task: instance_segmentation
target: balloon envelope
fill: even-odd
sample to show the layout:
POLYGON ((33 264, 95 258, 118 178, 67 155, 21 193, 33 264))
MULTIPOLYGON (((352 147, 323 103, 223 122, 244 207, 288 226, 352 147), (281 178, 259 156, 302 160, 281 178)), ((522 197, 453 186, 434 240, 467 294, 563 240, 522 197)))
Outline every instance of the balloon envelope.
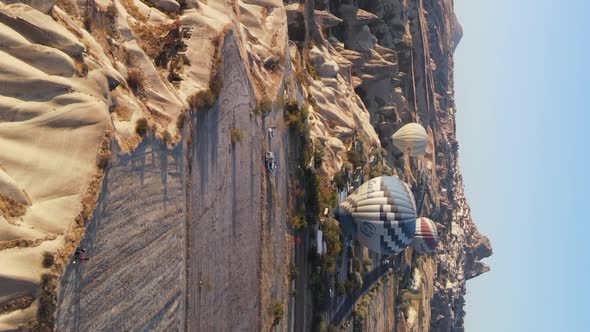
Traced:
POLYGON ((337 216, 345 231, 355 235, 361 244, 378 253, 389 254, 403 251, 411 242, 415 232, 416 210, 414 197, 408 185, 395 176, 381 176, 368 181, 357 189, 338 206, 337 216))
POLYGON ((425 129, 420 124, 414 123, 410 123, 405 125, 392 135, 392 143, 401 151, 413 157, 423 155, 426 153, 426 149, 428 142, 428 135, 425 129))
POLYGON ((421 217, 416 220, 416 226, 415 235, 411 245, 413 249, 417 252, 422 254, 427 253, 431 253, 435 251, 439 238, 435 222, 425 217, 421 217))

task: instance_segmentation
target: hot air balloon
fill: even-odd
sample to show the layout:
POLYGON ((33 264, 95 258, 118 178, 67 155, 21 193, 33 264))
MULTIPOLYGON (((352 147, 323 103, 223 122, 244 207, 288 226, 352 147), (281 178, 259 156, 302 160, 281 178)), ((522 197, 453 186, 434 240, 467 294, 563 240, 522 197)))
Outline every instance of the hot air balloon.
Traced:
POLYGON ((415 232, 416 210, 414 197, 409 187, 396 176, 380 176, 372 179, 362 185, 343 201, 339 205, 336 215, 346 232, 355 235, 361 244, 374 251, 383 254, 390 254, 403 251, 411 242, 415 232))
POLYGON ((435 222, 425 217, 421 217, 416 220, 416 226, 415 235, 413 240, 411 244, 412 248, 417 252, 421 254, 434 252, 436 248, 439 239, 435 222))
POLYGON ((405 125, 392 135, 393 144, 401 151, 413 157, 419 156, 425 154, 428 141, 428 135, 425 129, 420 124, 414 123, 410 123, 405 125))

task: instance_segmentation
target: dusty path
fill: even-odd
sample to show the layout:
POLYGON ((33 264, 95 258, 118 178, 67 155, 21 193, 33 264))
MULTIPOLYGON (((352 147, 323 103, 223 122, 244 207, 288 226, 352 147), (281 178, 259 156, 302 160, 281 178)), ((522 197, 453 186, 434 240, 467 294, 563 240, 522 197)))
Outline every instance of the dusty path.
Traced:
POLYGON ((259 331, 259 278, 261 215, 261 173, 263 169, 261 139, 259 135, 261 131, 260 119, 251 115, 250 111, 254 104, 254 98, 233 34, 229 33, 226 37, 223 48, 223 65, 222 72, 224 85, 218 103, 211 110, 200 112, 192 119, 193 123, 190 190, 188 203, 189 213, 188 283, 189 288, 186 326, 188 331, 259 331), (230 135, 231 128, 238 128, 243 134, 243 140, 232 146, 230 135))

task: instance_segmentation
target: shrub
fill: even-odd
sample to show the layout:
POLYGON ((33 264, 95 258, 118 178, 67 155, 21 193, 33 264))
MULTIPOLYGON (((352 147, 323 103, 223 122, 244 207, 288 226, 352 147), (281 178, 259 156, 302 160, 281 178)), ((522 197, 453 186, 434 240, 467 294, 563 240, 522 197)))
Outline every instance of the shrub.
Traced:
POLYGON ((316 81, 320 79, 319 75, 313 64, 310 63, 308 66, 308 71, 309 73, 312 77, 316 81))
POLYGON ((235 144, 242 141, 244 137, 243 131, 241 129, 237 128, 231 128, 230 132, 231 140, 232 145, 236 145, 235 144))
POLYGON ((335 258, 341 253, 342 249, 342 242, 340 241, 340 237, 341 231, 339 225, 335 222, 327 222, 323 224, 323 230, 324 238, 326 241, 327 250, 329 256, 335 258))
POLYGON ((371 268, 372 264, 372 260, 368 258, 367 258, 363 261, 365 268, 365 270, 369 271, 371 268))
POLYGON ((333 181, 336 186, 338 190, 343 190, 346 184, 342 176, 343 175, 339 173, 334 176, 333 181))
POLYGON ((182 111, 177 118, 176 123, 177 128, 180 132, 184 128, 187 117, 186 111, 182 111))
POLYGON ((273 322, 273 326, 278 324, 282 319, 284 315, 284 307, 282 303, 276 300, 275 299, 272 303, 273 322))
POLYGON ((363 163, 363 157, 358 152, 354 150, 350 150, 347 154, 348 161, 350 162, 355 169, 358 167, 362 167, 363 163))
POLYGON ((284 93, 282 93, 278 99, 277 104, 277 105, 279 108, 283 108, 286 105, 287 101, 287 100, 284 93))
POLYGON ((307 225, 305 218, 302 216, 298 215, 298 216, 293 217, 291 221, 292 227, 296 230, 301 230, 308 226, 307 225))
POLYGON ((0 210, 5 217, 19 217, 25 214, 27 209, 26 206, 6 196, 5 196, 0 193, 0 210))
POLYGON ((208 90, 203 90, 199 91, 192 95, 188 97, 187 101, 191 109, 198 111, 207 110, 215 103, 216 97, 209 88, 208 90))
POLYGON ((297 111, 298 109, 299 108, 297 99, 293 98, 290 98, 287 103, 287 112, 292 113, 297 111))
POLYGON ((42 265, 44 268, 48 268, 52 267, 55 261, 55 257, 52 253, 48 252, 44 252, 43 255, 42 265))
POLYGON ((41 290, 39 300, 38 313, 37 313, 39 321, 41 325, 46 327, 53 326, 54 319, 54 315, 56 308, 57 300, 57 296, 56 292, 57 288, 57 276, 48 273, 44 273, 41 277, 41 290))
POLYGON ((371 168, 369 173, 370 177, 371 178, 372 178, 384 175, 389 176, 393 175, 393 172, 387 167, 383 165, 379 164, 372 167, 371 168))
POLYGON ((168 145, 172 143, 172 137, 168 130, 165 130, 162 135, 162 139, 164 144, 168 145))
POLYGON ((111 156, 111 152, 108 150, 104 151, 100 151, 97 156, 97 166, 101 169, 105 169, 108 165, 110 161, 111 156))
POLYGON ((320 143, 315 141, 314 146, 314 152, 313 156, 314 166, 316 169, 320 169, 322 165, 324 154, 324 149, 320 143))
POLYGON ((138 135, 143 137, 144 136, 146 135, 149 129, 149 127, 148 122, 146 118, 141 118, 137 120, 135 130, 138 135))
POLYGON ((346 290, 345 285, 339 282, 336 282, 335 285, 335 292, 337 296, 343 296, 345 294, 346 290))
POLYGON ((355 288, 355 284, 353 280, 346 280, 344 284, 344 288, 347 294, 350 296, 355 288))
POLYGON ((353 270, 357 272, 360 272, 361 268, 361 263, 359 258, 358 257, 354 257, 352 261, 353 265, 353 270))
POLYGON ((253 113, 259 116, 264 115, 268 113, 272 110, 272 103, 270 99, 265 95, 258 101, 258 102, 255 108, 252 112, 253 113))
POLYGON ((293 280, 297 278, 299 272, 298 271, 297 267, 293 264, 291 264, 290 267, 289 276, 291 280, 293 280))
POLYGON ((145 96, 144 78, 143 73, 139 68, 132 68, 128 70, 127 82, 129 86, 135 95, 141 97, 145 96))
POLYGON ((331 273, 335 272, 336 265, 336 261, 335 257, 332 256, 328 254, 329 255, 323 255, 322 258, 322 269, 323 267, 324 271, 327 271, 331 273))

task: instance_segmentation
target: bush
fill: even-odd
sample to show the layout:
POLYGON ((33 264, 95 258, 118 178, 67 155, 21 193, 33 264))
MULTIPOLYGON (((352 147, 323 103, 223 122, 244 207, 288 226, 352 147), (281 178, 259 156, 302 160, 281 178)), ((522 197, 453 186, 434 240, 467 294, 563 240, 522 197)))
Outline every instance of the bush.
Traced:
POLYGON ((258 102, 256 106, 252 111, 255 115, 261 116, 271 112, 272 108, 272 103, 270 99, 265 95, 258 101, 258 102))
POLYGON ((320 169, 322 165, 324 154, 324 150, 322 146, 319 142, 315 142, 314 145, 314 152, 313 156, 314 166, 316 169, 320 169))
POLYGON ((340 240, 340 236, 341 232, 339 225, 335 222, 326 222, 323 226, 323 233, 327 248, 328 255, 335 258, 339 255, 342 250, 342 244, 340 240))
POLYGON ((231 141, 232 145, 236 145, 235 144, 242 141, 244 137, 243 131, 241 129, 237 128, 231 128, 230 133, 231 137, 231 141))
POLYGON ((360 272, 361 270, 361 262, 359 258, 358 257, 354 257, 352 261, 353 265, 353 270, 357 272, 360 272))
POLYGON ((141 118, 137 120, 135 130, 138 135, 143 137, 144 136, 146 135, 149 129, 148 122, 146 118, 141 118))
POLYGON ((335 284, 335 292, 337 296, 343 296, 345 294, 346 290, 345 285, 341 283, 337 282, 335 284))
POLYGON ((145 96, 144 78, 143 73, 139 68, 132 68, 128 70, 127 82, 129 86, 135 95, 141 97, 145 96))
POLYGON ((298 216, 293 217, 291 221, 292 227, 296 230, 301 230, 308 226, 307 225, 305 218, 302 216, 298 215, 298 216))
POLYGON ((182 111, 177 118, 176 123, 177 129, 181 132, 184 127, 186 122, 187 116, 186 111, 182 111))
POLYGON ((316 81, 320 79, 319 75, 315 67, 312 63, 308 63, 308 64, 307 68, 309 73, 312 77, 316 81))
POLYGON ((282 319, 284 315, 284 307, 282 303, 276 300, 275 299, 272 303, 273 322, 273 326, 278 325, 278 324, 282 319))
POLYGON ((216 97, 210 89, 206 89, 208 90, 203 90, 199 91, 192 95, 188 97, 187 101, 191 109, 197 111, 203 111, 209 109, 215 103, 216 97))
POLYGON ((364 159, 357 151, 353 150, 352 150, 347 153, 347 155, 348 161, 351 163, 355 170, 358 167, 362 167, 364 163, 363 160, 364 159))
POLYGON ((352 295, 352 291, 353 292, 355 288, 355 284, 353 280, 346 280, 344 284, 344 288, 346 292, 348 295, 352 295))
POLYGON ((392 176, 393 174, 392 170, 385 166, 380 164, 371 167, 369 174, 371 179, 376 177, 385 175, 386 176, 392 176))
POLYGON ((48 268, 52 267, 55 261, 55 257, 52 253, 48 252, 44 252, 43 255, 42 265, 44 268, 48 268))
POLYGON ((345 188, 346 184, 343 177, 341 176, 343 175, 339 173, 335 175, 333 179, 333 183, 336 185, 337 189, 341 191, 342 190, 345 188))
POLYGON ((363 261, 365 268, 365 270, 369 271, 371 268, 372 264, 372 260, 368 258, 367 258, 363 261))
POLYGON ((168 145, 172 143, 172 137, 168 130, 165 130, 162 135, 162 139, 165 144, 168 145))
POLYGON ((293 264, 290 265, 290 270, 289 275, 291 280, 295 280, 297 277, 299 273, 297 267, 293 264))
POLYGON ((108 150, 104 151, 100 151, 97 156, 97 166, 101 169, 105 169, 108 165, 110 161, 112 155, 110 151, 108 150))
POLYGON ((53 326, 54 320, 54 315, 56 308, 57 300, 57 296, 56 292, 57 288, 57 276, 48 273, 44 273, 41 277, 41 290, 39 298, 39 304, 37 313, 39 322, 42 326, 53 326))

